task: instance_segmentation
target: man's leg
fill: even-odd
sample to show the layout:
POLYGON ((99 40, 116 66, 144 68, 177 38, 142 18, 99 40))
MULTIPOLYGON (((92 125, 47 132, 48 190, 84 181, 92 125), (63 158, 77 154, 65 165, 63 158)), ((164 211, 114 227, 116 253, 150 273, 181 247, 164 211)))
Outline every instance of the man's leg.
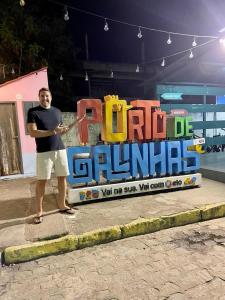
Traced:
POLYGON ((57 176, 58 182, 58 188, 59 192, 58 197, 58 205, 60 210, 68 209, 70 208, 66 205, 65 201, 66 197, 66 191, 67 185, 66 180, 66 176, 59 176, 58 178, 57 176))
POLYGON ((59 192, 58 199, 58 206, 61 212, 69 214, 74 214, 74 210, 67 206, 65 202, 66 198, 66 194, 67 186, 66 178, 69 174, 67 156, 67 154, 65 149, 61 150, 58 150, 56 154, 57 159, 55 161, 55 171, 58 181, 58 188, 59 192))
POLYGON ((50 179, 51 175, 51 171, 53 164, 53 163, 50 152, 40 152, 42 153, 37 153, 36 166, 37 183, 36 184, 36 212, 37 212, 36 216, 34 220, 35 223, 38 224, 42 222, 42 218, 38 218, 43 215, 43 206, 42 206, 45 190, 47 179, 50 179))
POLYGON ((43 212, 43 201, 45 190, 45 188, 47 180, 38 180, 36 184, 36 212, 37 216, 42 216, 43 212))

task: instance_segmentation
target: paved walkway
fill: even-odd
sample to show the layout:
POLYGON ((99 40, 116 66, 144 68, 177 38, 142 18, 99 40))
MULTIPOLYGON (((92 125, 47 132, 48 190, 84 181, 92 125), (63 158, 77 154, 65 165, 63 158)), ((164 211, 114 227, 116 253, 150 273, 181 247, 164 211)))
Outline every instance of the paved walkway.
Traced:
POLYGON ((17 300, 23 299, 42 300, 52 299, 57 300, 63 299, 70 300, 156 300, 175 300, 202 299, 207 300, 224 299, 225 291, 225 282, 224 263, 225 255, 224 249, 225 235, 225 218, 170 229, 150 234, 117 241, 107 244, 72 252, 59 256, 52 256, 34 261, 0 269, 0 299, 17 300))
POLYGON ((78 210, 74 216, 66 216, 57 212, 57 188, 55 179, 49 181, 44 202, 44 209, 46 213, 43 223, 39 225, 33 225, 35 182, 35 178, 23 178, 25 179, 4 180, 0 180, 0 250, 10 246, 23 244, 45 239, 50 239, 71 233, 72 234, 79 234, 93 230, 104 228, 108 226, 119 225, 128 223, 140 217, 146 218, 172 214, 192 209, 207 204, 212 204, 225 201, 225 184, 207 179, 203 179, 202 187, 185 190, 160 193, 152 195, 137 196, 118 200, 103 201, 81 205, 77 205, 78 210))

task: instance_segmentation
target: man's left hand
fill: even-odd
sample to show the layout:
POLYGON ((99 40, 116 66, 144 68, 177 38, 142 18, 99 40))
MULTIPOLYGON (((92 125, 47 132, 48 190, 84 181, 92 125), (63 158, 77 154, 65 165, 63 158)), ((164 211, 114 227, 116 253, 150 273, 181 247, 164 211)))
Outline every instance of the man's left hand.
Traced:
POLYGON ((55 132, 58 134, 63 134, 67 132, 68 132, 69 128, 68 126, 59 126, 55 128, 55 132))

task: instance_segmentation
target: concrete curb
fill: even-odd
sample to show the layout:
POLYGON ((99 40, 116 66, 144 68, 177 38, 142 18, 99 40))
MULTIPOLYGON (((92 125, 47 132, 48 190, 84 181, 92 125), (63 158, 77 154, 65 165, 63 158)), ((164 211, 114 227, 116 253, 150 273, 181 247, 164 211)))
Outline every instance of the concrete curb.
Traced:
POLYGON ((225 202, 221 203, 209 205, 206 205, 205 207, 201 209, 201 220, 204 221, 216 218, 224 217, 225 215, 225 202))
POLYGON ((202 221, 202 217, 201 212, 203 208, 196 208, 198 209, 194 209, 183 212, 178 213, 167 216, 163 216, 160 218, 164 221, 163 222, 161 229, 165 229, 175 227, 181 226, 198 222, 202 221))
POLYGON ((36 259, 47 256, 52 255, 63 253, 75 250, 77 249, 78 242, 78 238, 74 235, 68 235, 61 238, 56 239, 47 241, 37 242, 30 244, 9 247, 4 250, 3 255, 3 261, 6 265, 24 262, 36 259))
POLYGON ((28 261, 51 255, 55 255, 101 244, 106 243, 125 238, 135 236, 151 233, 165 229, 171 228, 208 220, 225 216, 225 202, 211 205, 206 205, 202 207, 171 215, 147 219, 145 218, 140 218, 128 224, 109 227, 85 233, 80 235, 69 235, 56 239, 29 244, 6 248, 3 253, 3 262, 7 265, 28 261))
POLYGON ((152 218, 150 219, 140 218, 136 220, 135 220, 128 224, 122 225, 121 228, 122 238, 124 238, 151 233, 161 230, 163 222, 164 221, 160 218, 152 218))
POLYGON ((89 247, 100 244, 111 242, 116 240, 121 239, 121 231, 120 226, 112 226, 114 227, 110 227, 97 230, 85 233, 77 236, 78 238, 78 249, 82 249, 88 247, 89 247))

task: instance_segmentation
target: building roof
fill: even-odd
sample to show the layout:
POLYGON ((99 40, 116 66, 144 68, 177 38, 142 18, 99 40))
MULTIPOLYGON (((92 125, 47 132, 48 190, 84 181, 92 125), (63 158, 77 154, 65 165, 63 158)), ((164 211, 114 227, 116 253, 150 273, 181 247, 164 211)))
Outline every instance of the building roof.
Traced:
POLYGON ((36 73, 43 72, 47 72, 47 67, 44 67, 35 71, 33 71, 29 73, 22 76, 20 76, 12 80, 5 82, 2 84, 0 84, 0 88, 1 88, 9 84, 15 83, 15 82, 23 79, 32 75, 36 73))

